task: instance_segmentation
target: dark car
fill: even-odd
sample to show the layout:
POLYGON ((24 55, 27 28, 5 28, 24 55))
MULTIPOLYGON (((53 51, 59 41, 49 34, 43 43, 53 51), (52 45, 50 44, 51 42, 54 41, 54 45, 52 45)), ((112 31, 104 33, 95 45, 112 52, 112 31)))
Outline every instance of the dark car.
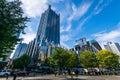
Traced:
POLYGON ((18 76, 24 76, 29 75, 29 72, 27 71, 18 71, 13 73, 16 74, 18 76))
POLYGON ((88 68, 88 74, 92 74, 93 75, 97 74, 97 70, 93 68, 88 68))

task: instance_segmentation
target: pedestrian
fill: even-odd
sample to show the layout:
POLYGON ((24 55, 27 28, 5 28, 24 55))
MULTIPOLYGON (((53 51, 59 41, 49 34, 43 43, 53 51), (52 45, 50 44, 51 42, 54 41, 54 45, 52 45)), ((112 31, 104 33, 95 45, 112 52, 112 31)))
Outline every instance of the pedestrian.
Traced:
POLYGON ((17 80, 16 79, 17 76, 15 72, 13 75, 13 80, 17 80))
POLYGON ((6 78, 6 80, 8 80, 9 75, 7 73, 6 78))
POLYGON ((71 75, 71 71, 72 70, 68 69, 68 74, 71 75))
POLYGON ((57 75, 57 71, 54 72, 55 76, 57 75))
POLYGON ((75 72, 76 77, 78 77, 79 71, 77 69, 75 72))

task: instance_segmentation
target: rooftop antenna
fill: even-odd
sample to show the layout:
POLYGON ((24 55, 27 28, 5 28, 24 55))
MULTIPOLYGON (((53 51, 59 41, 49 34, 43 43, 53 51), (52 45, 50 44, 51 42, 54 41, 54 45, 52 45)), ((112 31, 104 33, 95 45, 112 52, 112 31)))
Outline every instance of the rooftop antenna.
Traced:
POLYGON ((51 9, 51 5, 49 5, 49 9, 51 9))

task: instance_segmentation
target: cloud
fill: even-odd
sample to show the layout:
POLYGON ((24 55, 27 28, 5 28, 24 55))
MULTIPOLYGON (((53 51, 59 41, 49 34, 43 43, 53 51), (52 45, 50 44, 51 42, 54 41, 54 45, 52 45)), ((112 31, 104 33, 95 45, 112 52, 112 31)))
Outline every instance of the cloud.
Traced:
POLYGON ((65 0, 49 0, 49 2, 50 2, 56 3, 61 2, 65 0))
POLYGON ((71 40, 71 34, 65 34, 67 35, 63 34, 65 35, 61 35, 60 40, 60 44, 65 47, 69 49, 70 48, 68 44, 65 43, 70 40, 71 40))
MULTIPOLYGON (((70 8, 70 6, 68 4, 66 5, 67 6, 67 9, 66 10, 68 11, 66 13, 71 16, 68 17, 68 19, 67 19, 67 25, 66 28, 63 27, 61 28, 61 32, 70 32, 71 31, 71 27, 72 27, 72 20, 77 20, 77 19, 80 19, 89 10, 90 6, 91 6, 92 2, 84 2, 80 4, 80 6, 78 7, 74 5, 72 2, 72 7, 70 8), (68 10, 68 9, 70 9, 68 10), (68 12, 69 11, 69 12, 68 12), (72 15, 71 14, 72 14, 72 15)), ((82 23, 80 24, 82 26, 82 24, 84 24, 84 23, 87 20, 87 18, 82 21, 82 23)), ((61 19, 66 18, 67 15, 65 15, 63 14, 62 16, 64 17, 61 19)), ((78 29, 77 29, 78 30, 78 29)))
POLYGON ((83 2, 82 5, 81 3, 79 7, 75 6, 72 2, 72 6, 71 8, 70 3, 65 5, 67 6, 65 10, 67 10, 63 12, 66 14, 62 14, 63 17, 62 18, 64 21, 66 17, 67 19, 66 18, 67 22, 66 25, 67 23, 66 27, 62 26, 60 29, 60 31, 61 33, 66 32, 66 34, 62 35, 61 36, 61 42, 62 44, 60 45, 67 46, 68 48, 67 44, 64 43, 68 41, 71 39, 72 39, 73 36, 71 36, 71 31, 74 31, 70 29, 72 28, 72 20, 76 20, 81 18, 88 10, 90 7, 92 2, 83 2))
POLYGON ((41 16, 41 15, 44 11, 45 10, 46 10, 48 5, 47 4, 48 0, 21 0, 23 4, 22 7, 26 15, 30 17, 34 17, 41 16))
POLYGON ((100 42, 101 44, 102 42, 102 45, 106 43, 107 42, 120 42, 120 22, 114 27, 116 27, 118 28, 109 32, 104 31, 97 33, 93 34, 92 36, 96 38, 96 40, 100 42))
POLYGON ((97 5, 94 10, 94 13, 95 15, 100 13, 105 7, 109 5, 109 3, 113 0, 109 0, 103 1, 105 0, 99 0, 98 4, 97 5))
MULTIPOLYGON (((90 14, 89 12, 89 15, 82 19, 80 23, 76 29, 75 30, 76 34, 77 34, 81 31, 84 24, 91 18, 95 15, 99 14, 107 5, 108 7, 108 5, 111 1, 112 0, 105 2, 103 1, 105 0, 99 0, 97 5, 94 7, 93 12, 92 10, 90 14)), ((93 3, 88 3, 91 5, 93 3)))
POLYGON ((60 29, 60 33, 67 32, 69 32, 71 28, 71 23, 68 23, 67 27, 61 26, 60 29))
POLYGON ((76 29, 76 34, 78 31, 79 33, 82 27, 86 22, 87 21, 92 17, 92 14, 88 16, 82 20, 76 29))
POLYGON ((69 35, 61 35, 61 41, 65 42, 71 39, 71 36, 69 35))
POLYGON ((72 3, 72 8, 73 12, 72 15, 67 19, 71 21, 74 20, 79 19, 87 12, 90 7, 92 2, 84 2, 78 7, 77 7, 73 4, 72 3))
POLYGON ((70 49, 70 48, 65 42, 61 41, 60 44, 61 42, 62 47, 64 47, 68 49, 70 49))
POLYGON ((102 41, 111 41, 109 40, 113 41, 117 39, 118 38, 120 38, 120 31, 116 30, 106 33, 96 34, 93 36, 97 37, 97 40, 102 41))
POLYGON ((28 43, 35 38, 36 34, 32 29, 30 25, 29 27, 27 27, 26 31, 27 29, 26 34, 23 34, 19 37, 23 38, 22 44, 23 43, 28 43))

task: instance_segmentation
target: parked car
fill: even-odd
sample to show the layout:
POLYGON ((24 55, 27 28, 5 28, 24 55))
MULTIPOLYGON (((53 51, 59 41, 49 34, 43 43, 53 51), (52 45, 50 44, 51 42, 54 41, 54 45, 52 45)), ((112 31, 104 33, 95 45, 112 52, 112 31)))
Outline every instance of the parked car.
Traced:
POLYGON ((66 73, 65 74, 69 72, 66 70, 62 70, 62 73, 66 73))
POLYGON ((81 75, 85 74, 84 68, 73 68, 74 73, 75 72, 79 72, 77 73, 81 75))
POLYGON ((88 74, 92 74, 93 75, 97 74, 97 70, 93 68, 88 68, 88 74))
POLYGON ((19 71, 12 73, 15 74, 18 76, 24 76, 29 75, 29 72, 24 70, 23 71, 19 71))
POLYGON ((11 74, 11 71, 9 70, 1 70, 0 72, 0 76, 6 76, 11 74))

